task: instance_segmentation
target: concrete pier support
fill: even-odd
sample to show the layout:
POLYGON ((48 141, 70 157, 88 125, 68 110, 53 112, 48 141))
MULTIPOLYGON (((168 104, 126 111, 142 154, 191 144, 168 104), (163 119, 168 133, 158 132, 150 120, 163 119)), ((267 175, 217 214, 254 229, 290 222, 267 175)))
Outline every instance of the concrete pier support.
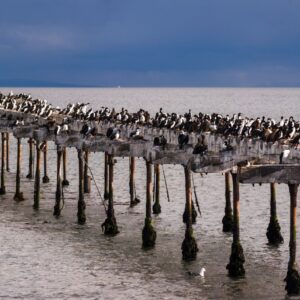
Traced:
POLYGON ((230 174, 231 173, 227 172, 225 174, 225 214, 222 220, 223 226, 223 232, 232 232, 233 228, 233 219, 231 203, 231 193, 230 178, 230 174))
POLYGON ((61 163, 62 155, 63 151, 62 151, 59 146, 57 149, 57 170, 56 183, 57 181, 56 188, 56 198, 53 215, 57 217, 61 216, 60 215, 61 209, 62 191, 61 171, 61 163))
POLYGON ((267 229, 267 233, 266 233, 269 243, 273 245, 277 245, 283 242, 283 238, 280 231, 281 229, 278 221, 276 207, 276 188, 275 183, 271 183, 270 186, 270 221, 267 229))
POLYGON ((31 138, 29 138, 28 143, 29 148, 28 155, 29 162, 28 169, 28 173, 26 177, 26 178, 31 179, 33 179, 33 174, 34 172, 33 167, 34 169, 33 162, 33 153, 34 149, 33 148, 34 144, 34 140, 31 138))
POLYGON ((16 176, 16 192, 15 190, 14 200, 19 202, 20 201, 24 201, 23 193, 20 191, 21 177, 20 179, 21 173, 21 163, 22 151, 21 138, 18 138, 17 141, 17 157, 16 176))
POLYGON ((10 156, 9 151, 10 145, 9 141, 10 143, 9 133, 6 133, 6 171, 9 172, 10 170, 10 156))
POLYGON ((105 152, 104 155, 104 199, 107 200, 109 199, 109 188, 108 175, 109 171, 108 162, 109 156, 107 152, 105 152))
POLYGON ((132 207, 138 204, 141 201, 136 197, 135 182, 135 157, 131 157, 129 158, 130 164, 130 177, 129 181, 130 199, 130 207, 132 207))
POLYGON ((62 184, 63 186, 67 186, 69 185, 69 181, 67 179, 67 151, 65 147, 63 150, 63 177, 62 184))
POLYGON ((89 152, 87 151, 85 151, 84 156, 84 187, 84 193, 90 193, 91 189, 91 179, 89 175, 88 174, 89 155, 89 152))
POLYGON ((40 172, 41 154, 40 145, 38 141, 36 141, 36 170, 35 174, 34 193, 34 202, 33 207, 36 211, 37 210, 39 209, 40 197, 40 172))
POLYGON ((237 277, 245 275, 245 270, 243 265, 245 261, 242 247, 240 241, 239 217, 240 213, 239 194, 239 171, 235 172, 232 172, 233 190, 233 240, 231 249, 231 253, 230 260, 227 266, 228 273, 230 277, 237 277))
POLYGON ((113 155, 108 155, 107 158, 107 163, 109 168, 108 172, 109 188, 109 192, 108 207, 106 213, 107 213, 107 217, 103 224, 101 226, 103 231, 105 235, 109 235, 113 236, 119 233, 117 223, 114 212, 113 199, 113 195, 114 165, 115 163, 113 155))
POLYGON ((43 183, 48 183, 50 180, 47 173, 47 160, 48 148, 48 144, 46 140, 45 142, 45 146, 43 150, 43 156, 44 162, 43 160, 44 171, 44 175, 42 179, 43 183))
POLYGON ((185 237, 181 247, 182 251, 182 258, 187 261, 190 261, 195 260, 197 255, 198 249, 197 243, 193 233, 192 223, 192 196, 191 175, 191 170, 189 166, 185 166, 184 168, 185 178, 185 185, 186 203, 186 207, 187 215, 185 237))
POLYGON ((79 149, 78 152, 79 173, 79 190, 78 209, 77 216, 78 224, 82 225, 86 223, 86 218, 85 211, 86 205, 84 199, 83 179, 83 172, 84 174, 83 166, 84 162, 83 161, 83 151, 79 149))
POLYGON ((6 193, 5 180, 5 151, 5 133, 1 133, 1 167, 1 180, 0 195, 4 195, 6 193))
POLYGON ((144 227, 142 233, 142 238, 143 242, 142 246, 147 249, 150 248, 154 247, 156 239, 156 232, 152 224, 151 211, 152 190, 152 164, 146 160, 146 214, 144 227))
POLYGON ((291 295, 300 294, 300 278, 299 274, 297 270, 296 259, 296 222, 297 214, 296 210, 297 206, 297 200, 298 184, 289 184, 290 202, 290 232, 289 253, 289 257, 288 270, 286 278, 285 277, 286 284, 285 288, 288 294, 291 295))
POLYGON ((161 213, 160 196, 160 168, 159 164, 155 164, 154 166, 155 180, 154 199, 154 203, 152 208, 153 210, 153 214, 159 214, 161 213))

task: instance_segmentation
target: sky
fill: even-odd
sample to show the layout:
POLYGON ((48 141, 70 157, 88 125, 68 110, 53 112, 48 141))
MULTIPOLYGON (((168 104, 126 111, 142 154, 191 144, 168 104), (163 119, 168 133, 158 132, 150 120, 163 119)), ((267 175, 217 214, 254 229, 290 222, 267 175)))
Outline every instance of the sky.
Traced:
POLYGON ((63 0, 0 0, 0 86, 97 86, 102 87, 127 86, 131 87, 166 86, 190 87, 213 86, 300 86, 300 0, 63 0))

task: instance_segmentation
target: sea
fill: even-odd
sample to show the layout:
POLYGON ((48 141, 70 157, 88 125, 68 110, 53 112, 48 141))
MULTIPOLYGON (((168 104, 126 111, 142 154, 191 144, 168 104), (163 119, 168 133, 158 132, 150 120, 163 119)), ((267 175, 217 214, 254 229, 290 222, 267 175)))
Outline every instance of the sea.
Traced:
MULTIPOLYGON (((164 165, 170 198, 168 202, 165 181, 161 175, 161 198, 162 214, 153 217, 154 226, 157 232, 157 240, 155 248, 147 251, 142 249, 142 231, 145 215, 145 186, 146 182, 145 161, 141 158, 136 160, 136 191, 142 202, 133 208, 129 208, 129 158, 117 158, 114 183, 115 213, 120 232, 116 237, 103 236, 101 225, 105 218, 104 208, 95 183, 103 194, 104 164, 104 153, 91 153, 90 164, 95 179, 90 194, 85 194, 87 221, 86 225, 81 226, 76 223, 78 191, 78 163, 75 149, 68 149, 68 163, 67 176, 71 186, 64 188, 65 204, 60 218, 53 217, 56 183, 56 149, 53 143, 48 144, 48 174, 50 182, 42 185, 40 208, 38 212, 32 209, 34 181, 25 178, 28 171, 28 140, 22 140, 22 174, 21 189, 26 200, 20 203, 14 201, 16 161, 16 140, 11 135, 10 156, 10 172, 5 173, 7 194, 0 197, 0 299, 171 299, 287 299, 284 279, 287 272, 289 241, 289 195, 287 186, 283 184, 277 186, 277 211, 284 243, 276 248, 268 245, 266 235, 270 213, 270 185, 240 185, 240 227, 241 243, 244 249, 246 274, 244 278, 235 280, 228 277, 226 267, 231 252, 232 235, 221 232, 225 205, 224 174, 194 174, 195 185, 201 210, 193 227, 199 250, 197 260, 190 262, 182 261, 181 244, 184 238, 185 226, 182 221, 185 202, 183 167, 178 165, 164 165), (204 277, 193 277, 188 275, 188 271, 196 272, 205 266, 206 272, 204 277)), ((35 98, 46 99, 55 106, 63 107, 72 102, 87 102, 96 110, 103 106, 114 107, 118 110, 123 107, 132 112, 142 108, 153 114, 161 108, 166 112, 184 113, 191 109, 193 113, 220 113, 224 115, 238 113, 252 117, 262 116, 276 118, 293 116, 300 121, 300 89, 293 88, 120 88, 0 88, 1 93, 29 93, 35 98)), ((300 256, 298 246, 297 261, 300 256)))

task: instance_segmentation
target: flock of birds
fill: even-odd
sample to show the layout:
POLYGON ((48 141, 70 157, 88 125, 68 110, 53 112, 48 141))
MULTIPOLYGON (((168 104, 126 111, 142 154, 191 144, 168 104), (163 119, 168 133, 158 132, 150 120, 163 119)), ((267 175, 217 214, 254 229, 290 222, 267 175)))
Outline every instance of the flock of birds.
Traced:
MULTIPOLYGON (((136 125, 137 128, 130 135, 131 138, 140 138, 140 133, 139 126, 151 126, 151 127, 172 129, 178 131, 178 140, 179 148, 182 149, 189 143, 189 133, 193 132, 200 133, 210 132, 224 136, 224 151, 232 150, 228 137, 233 136, 238 136, 242 138, 259 138, 267 142, 278 142, 298 147, 300 140, 300 121, 295 121, 292 116, 288 118, 281 117, 278 122, 271 118, 262 117, 252 118, 244 117, 241 113, 231 116, 214 113, 210 114, 192 114, 191 110, 186 114, 168 113, 164 112, 162 108, 152 118, 147 111, 141 109, 134 113, 129 113, 128 110, 123 108, 118 113, 115 109, 111 109, 104 107, 95 111, 89 107, 89 103, 78 103, 68 104, 66 108, 54 107, 45 100, 41 99, 33 99, 30 94, 14 94, 11 92, 7 95, 0 94, 0 108, 13 110, 34 115, 51 120, 52 116, 56 114, 64 116, 64 121, 62 125, 57 125, 55 131, 56 135, 69 130, 68 124, 75 119, 83 121, 84 124, 81 130, 81 134, 85 136, 92 135, 97 135, 97 130, 89 125, 88 121, 105 122, 110 122, 116 125, 136 125)), ((205 135, 201 135, 196 146, 194 148, 194 154, 203 154, 208 149, 205 140, 205 135)), ((112 127, 107 130, 107 137, 113 140, 120 138, 120 130, 116 127, 112 127)), ((159 146, 164 146, 168 143, 162 134, 154 139, 154 145, 159 146)), ((24 125, 23 120, 17 120, 15 125, 24 125)))

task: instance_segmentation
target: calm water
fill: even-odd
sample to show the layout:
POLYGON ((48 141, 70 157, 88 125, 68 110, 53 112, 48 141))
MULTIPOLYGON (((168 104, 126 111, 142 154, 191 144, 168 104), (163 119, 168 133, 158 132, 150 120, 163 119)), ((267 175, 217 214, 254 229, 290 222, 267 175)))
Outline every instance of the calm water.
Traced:
MULTIPOLYGON (((133 209, 129 208, 128 159, 119 158, 115 170, 115 210, 120 232, 118 236, 111 238, 105 237, 101 231, 101 223, 105 220, 104 210, 93 184, 91 194, 86 196, 87 225, 83 226, 76 225, 77 179, 77 161, 74 149, 68 151, 68 178, 71 184, 65 191, 65 205, 60 219, 55 219, 52 215, 55 193, 55 153, 53 144, 49 145, 49 168, 50 184, 42 184, 42 198, 39 212, 32 211, 33 195, 33 181, 27 180, 27 142, 23 140, 23 175, 22 188, 27 201, 18 204, 13 202, 15 171, 15 143, 11 143, 11 171, 6 177, 8 194, 0 197, 0 299, 20 298, 31 299, 285 299, 284 280, 286 274, 288 258, 289 216, 289 195, 286 185, 278 186, 277 194, 279 218, 285 243, 278 248, 268 247, 265 234, 269 219, 269 186, 241 185, 241 239, 246 259, 246 278, 234 281, 228 277, 225 267, 229 259, 232 236, 222 233, 222 219, 224 212, 224 177, 220 174, 212 174, 201 178, 199 174, 194 175, 202 212, 194 227, 199 249, 197 261, 186 263, 181 260, 181 246, 185 229, 181 216, 185 205, 183 168, 179 166, 165 166, 171 201, 167 202, 165 186, 161 181, 161 195, 162 213, 154 221, 157 232, 157 244, 154 250, 146 251, 141 250, 141 232, 144 220, 145 202, 145 167, 143 159, 137 160, 137 194, 144 201, 133 209), (207 270, 205 278, 190 278, 185 272, 198 270, 203 265, 207 270)), ((43 97, 55 105, 65 106, 68 102, 87 101, 96 109, 104 105, 128 108, 132 111, 142 107, 152 112, 162 107, 167 111, 186 112, 190 107, 194 111, 231 113, 242 112, 250 116, 264 115, 278 118, 282 115, 300 117, 300 89, 71 89, 32 89, 24 88, 13 91, 31 92, 34 97, 43 97)), ((91 165, 98 184, 103 191, 103 153, 91 154, 91 165)), ((3 93, 11 90, 2 88, 3 93)))

